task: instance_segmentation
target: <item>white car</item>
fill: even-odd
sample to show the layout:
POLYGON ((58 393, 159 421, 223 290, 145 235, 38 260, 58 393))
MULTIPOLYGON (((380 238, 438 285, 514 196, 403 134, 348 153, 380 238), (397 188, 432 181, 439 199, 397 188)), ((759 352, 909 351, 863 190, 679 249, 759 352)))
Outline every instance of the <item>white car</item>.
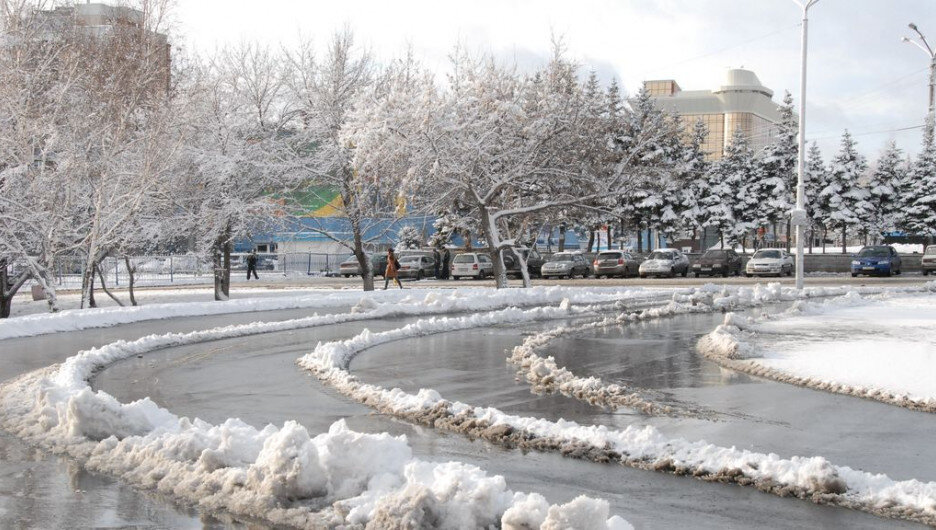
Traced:
POLYGON ((463 253, 454 257, 451 267, 451 276, 455 281, 462 277, 471 277, 479 279, 483 279, 493 275, 493 263, 488 255, 480 253, 463 253))
POLYGON ((747 263, 745 269, 745 273, 748 278, 754 275, 775 275, 779 277, 783 275, 792 276, 795 268, 794 258, 784 250, 776 249, 762 249, 757 251, 747 263))
POLYGON ((659 249, 652 252, 643 263, 639 266, 639 275, 642 279, 648 276, 665 276, 674 277, 679 274, 686 278, 689 270, 689 258, 679 250, 673 249, 659 249))

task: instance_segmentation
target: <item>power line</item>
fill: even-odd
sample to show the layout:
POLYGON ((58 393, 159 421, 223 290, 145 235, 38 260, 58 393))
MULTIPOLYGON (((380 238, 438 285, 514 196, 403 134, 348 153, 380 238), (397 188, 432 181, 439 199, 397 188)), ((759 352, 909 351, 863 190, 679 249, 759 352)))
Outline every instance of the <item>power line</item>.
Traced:
POLYGON ((801 23, 797 23, 791 26, 786 26, 763 35, 740 42, 736 44, 715 50, 693 57, 689 58, 645 72, 644 78, 648 74, 669 70, 677 66, 714 55, 755 42, 766 39, 773 36, 801 26, 801 23))
MULTIPOLYGON (((860 132, 854 133, 850 133, 850 136, 854 137, 897 132, 907 131, 917 129, 921 129, 925 126, 921 123, 920 125, 882 130, 860 132)), ((839 135, 809 138, 809 140, 822 140, 842 137, 840 133, 839 135)))

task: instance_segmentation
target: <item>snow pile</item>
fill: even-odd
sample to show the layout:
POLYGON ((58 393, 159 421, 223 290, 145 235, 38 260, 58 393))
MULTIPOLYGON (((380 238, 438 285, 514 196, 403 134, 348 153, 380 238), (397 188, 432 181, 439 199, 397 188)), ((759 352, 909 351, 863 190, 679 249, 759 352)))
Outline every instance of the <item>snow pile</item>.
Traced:
POLYGON ((118 476, 129 483, 154 490, 202 508, 296 527, 329 527, 353 525, 384 527, 385 523, 405 521, 415 527, 475 528, 508 524, 500 519, 509 515, 509 521, 538 521, 544 529, 570 522, 581 528, 630 528, 620 517, 608 518, 606 502, 579 498, 565 505, 551 506, 537 494, 512 493, 501 476, 488 476, 479 468, 455 462, 433 463, 414 459, 404 436, 356 433, 339 420, 327 432, 314 436, 296 422, 288 421, 281 427, 269 425, 259 430, 234 418, 218 425, 176 416, 147 399, 125 404, 102 391, 94 392, 86 383, 89 375, 114 361, 180 341, 179 337, 150 336, 133 342, 122 341, 76 355, 61 365, 29 373, 0 386, 0 426, 34 444, 71 456, 89 469, 118 476))
MULTIPOLYGON (((554 358, 540 356, 536 352, 558 338, 613 326, 623 326, 636 321, 674 316, 680 314, 706 312, 736 308, 759 307, 769 303, 796 300, 799 305, 803 300, 838 295, 842 301, 861 299, 857 292, 839 288, 808 288, 801 291, 775 283, 757 284, 752 287, 736 287, 707 284, 701 287, 674 293, 670 302, 661 306, 638 309, 638 304, 621 300, 615 307, 623 311, 617 316, 575 326, 562 327, 529 336, 518 346, 514 348, 508 361, 518 367, 518 376, 531 384, 531 390, 536 393, 558 392, 592 405, 611 408, 630 407, 646 414, 683 415, 698 415, 698 411, 681 410, 673 406, 658 404, 640 395, 641 390, 615 384, 606 384, 596 377, 578 377, 566 368, 557 366, 554 358)), ((725 323, 703 339, 699 347, 707 353, 734 359, 752 355, 752 349, 746 341, 738 340, 751 323, 739 315, 729 313, 725 323)), ((880 293, 881 289, 870 289, 869 292, 880 293)), ((795 306, 802 310, 804 306, 795 306)))
MULTIPOLYGON (((360 382, 346 370, 354 354, 377 344, 432 332, 486 325, 479 314, 455 319, 421 321, 399 329, 376 334, 365 332, 353 339, 318 345, 314 351, 299 359, 299 364, 313 372, 321 380, 347 396, 384 414, 504 445, 529 450, 556 451, 568 456, 600 462, 616 462, 635 467, 695 476, 699 479, 748 485, 783 496, 793 495, 818 502, 846 506, 881 515, 907 518, 936 524, 936 484, 913 481, 897 482, 889 478, 834 465, 821 457, 795 457, 784 459, 775 454, 766 454, 667 437, 652 427, 630 427, 618 431, 604 426, 589 426, 563 420, 556 421, 511 415, 491 407, 474 407, 464 403, 447 401, 434 390, 424 388, 415 394, 360 382)), ((514 323, 524 320, 515 315, 514 323)), ((527 318, 535 318, 531 309, 527 318)))
POLYGON ((930 332, 936 324, 936 299, 930 296, 895 296, 891 293, 865 298, 853 292, 845 296, 819 303, 798 303, 784 313, 751 321, 728 313, 724 323, 698 341, 697 349, 704 356, 727 368, 781 382, 799 385, 815 389, 866 398, 922 411, 936 412, 936 380, 932 376, 932 367, 936 362, 936 341, 930 332))
POLYGON ((352 313, 367 313, 381 306, 387 306, 386 313, 380 315, 489 310, 510 306, 523 307, 557 303, 566 298, 575 303, 592 303, 613 302, 624 299, 656 299, 669 296, 673 290, 632 288, 578 288, 554 286, 523 289, 503 289, 494 291, 481 288, 463 288, 452 290, 409 289, 370 292, 363 296, 360 291, 324 291, 320 294, 231 300, 222 303, 212 302, 163 303, 132 307, 111 307, 61 311, 57 313, 36 314, 4 319, 0 323, 0 340, 64 331, 72 331, 113 326, 147 320, 290 309, 330 309, 353 306, 352 313), (396 312, 392 306, 399 306, 396 312))

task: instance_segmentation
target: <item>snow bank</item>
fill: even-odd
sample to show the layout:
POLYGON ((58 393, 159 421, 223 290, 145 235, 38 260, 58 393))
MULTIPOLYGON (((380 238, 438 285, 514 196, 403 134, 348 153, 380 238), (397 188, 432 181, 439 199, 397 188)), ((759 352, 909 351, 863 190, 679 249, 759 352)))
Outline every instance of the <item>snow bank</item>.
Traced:
POLYGON ((24 337, 56 332, 106 327, 148 320, 291 309, 330 309, 362 304, 373 306, 390 303, 408 306, 419 304, 428 312, 443 312, 493 309, 510 305, 519 307, 556 303, 566 298, 576 303, 612 302, 624 298, 640 298, 669 296, 673 290, 630 288, 579 288, 554 286, 523 289, 508 289, 494 290, 479 288, 463 288, 452 290, 416 289, 376 291, 363 294, 359 291, 323 291, 319 294, 290 297, 284 296, 211 302, 163 303, 132 307, 113 307, 67 310, 56 313, 35 314, 0 320, 0 339, 24 337))
MULTIPOLYGON (((92 373, 117 360, 170 345, 255 331, 284 323, 259 323, 190 333, 145 337, 133 342, 121 341, 75 355, 62 364, 29 373, 0 386, 0 426, 36 445, 71 456, 91 470, 111 474, 139 487, 149 488, 210 511, 221 511, 282 525, 302 527, 373 526, 401 525, 413 527, 476 528, 508 523, 542 521, 540 525, 516 528, 557 528, 571 523, 577 528, 630 528, 620 517, 608 518, 606 502, 581 497, 565 505, 551 506, 537 494, 514 493, 507 488, 503 477, 486 475, 480 468, 456 462, 432 463, 415 459, 404 437, 353 432, 340 420, 325 433, 313 436, 302 426, 290 420, 280 427, 269 425, 259 430, 234 418, 218 425, 176 416, 147 399, 125 404, 102 391, 94 392, 86 382, 92 373)), ((321 319, 350 318, 350 314, 315 317, 321 319)))
MULTIPOLYGON (((489 325, 490 320, 483 314, 450 319, 429 319, 398 329, 376 334, 365 332, 349 340, 321 344, 297 361, 324 382, 345 395, 382 413, 500 444, 508 447, 559 452, 568 456, 602 462, 616 462, 635 467, 695 476, 699 479, 748 485, 783 496, 793 495, 818 502, 846 506, 881 515, 913 519, 931 524, 936 523, 936 484, 913 481, 895 481, 883 475, 875 475, 832 464, 822 457, 795 457, 784 459, 775 454, 766 454, 667 437, 652 427, 631 426, 623 430, 610 429, 604 426, 589 426, 563 420, 556 421, 505 414, 497 409, 447 401, 434 390, 424 388, 415 394, 359 382, 347 369, 350 359, 364 349, 393 340, 447 330, 489 325)), ((510 314, 513 322, 539 318, 536 313, 548 307, 510 314)), ((543 509, 533 507, 535 499, 526 498, 523 504, 531 506, 528 517, 541 516, 543 509)), ((513 521, 511 514, 505 513, 505 522, 513 521)), ((770 291, 785 297, 781 289, 770 291)))
MULTIPOLYGON (((622 311, 619 315, 592 322, 549 330, 529 336, 518 346, 514 348, 508 362, 518 367, 518 377, 530 383, 532 391, 536 393, 558 392, 593 405, 608 408, 629 407, 650 415, 700 416, 711 417, 711 412, 681 409, 673 406, 659 404, 641 396, 642 389, 604 383, 597 377, 580 377, 563 367, 558 366, 552 356, 544 358, 536 352, 556 339, 566 336, 614 326, 621 326, 637 321, 674 316, 680 314, 758 307, 772 302, 802 300, 840 295, 842 299, 860 298, 855 291, 849 291, 844 288, 807 288, 801 291, 775 283, 757 284, 751 288, 709 285, 700 288, 674 293, 670 303, 657 307, 648 307, 639 303, 620 301, 616 307, 622 311)), ((730 313, 725 325, 732 329, 721 326, 703 339, 700 347, 730 358, 742 358, 751 354, 749 343, 736 339, 743 334, 740 328, 750 325, 742 316, 730 313)), ((880 293, 881 289, 870 289, 868 293, 880 293)))
POLYGON ((853 293, 821 303, 798 303, 782 314, 750 320, 728 313, 723 324, 698 341, 697 350, 704 356, 727 368, 777 381, 825 391, 870 399, 927 412, 936 412, 936 381, 931 376, 936 357, 936 341, 930 332, 936 324, 936 299, 930 296, 914 297, 888 295, 870 298, 853 293))

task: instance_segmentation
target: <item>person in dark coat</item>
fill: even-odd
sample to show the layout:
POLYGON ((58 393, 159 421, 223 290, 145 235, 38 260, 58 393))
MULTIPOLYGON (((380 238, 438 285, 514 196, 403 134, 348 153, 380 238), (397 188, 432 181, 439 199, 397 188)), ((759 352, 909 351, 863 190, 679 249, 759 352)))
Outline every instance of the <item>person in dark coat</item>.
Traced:
POLYGON ((384 291, 388 288, 391 279, 396 282, 400 289, 404 289, 398 277, 398 272, 400 265, 394 254, 393 249, 389 248, 387 255, 387 264, 384 276, 385 278, 385 282, 384 291))
POLYGON ((258 260, 258 255, 257 257, 256 251, 251 251, 251 253, 247 256, 246 260, 247 266, 247 280, 249 281, 252 272, 255 279, 259 280, 256 269, 258 260))
POLYGON ((450 274, 450 267, 451 255, 449 250, 445 248, 442 258, 442 268, 441 275, 442 279, 448 279, 450 274))
POLYGON ((440 279, 441 260, 441 256, 438 249, 433 249, 434 269, 434 279, 440 279))

